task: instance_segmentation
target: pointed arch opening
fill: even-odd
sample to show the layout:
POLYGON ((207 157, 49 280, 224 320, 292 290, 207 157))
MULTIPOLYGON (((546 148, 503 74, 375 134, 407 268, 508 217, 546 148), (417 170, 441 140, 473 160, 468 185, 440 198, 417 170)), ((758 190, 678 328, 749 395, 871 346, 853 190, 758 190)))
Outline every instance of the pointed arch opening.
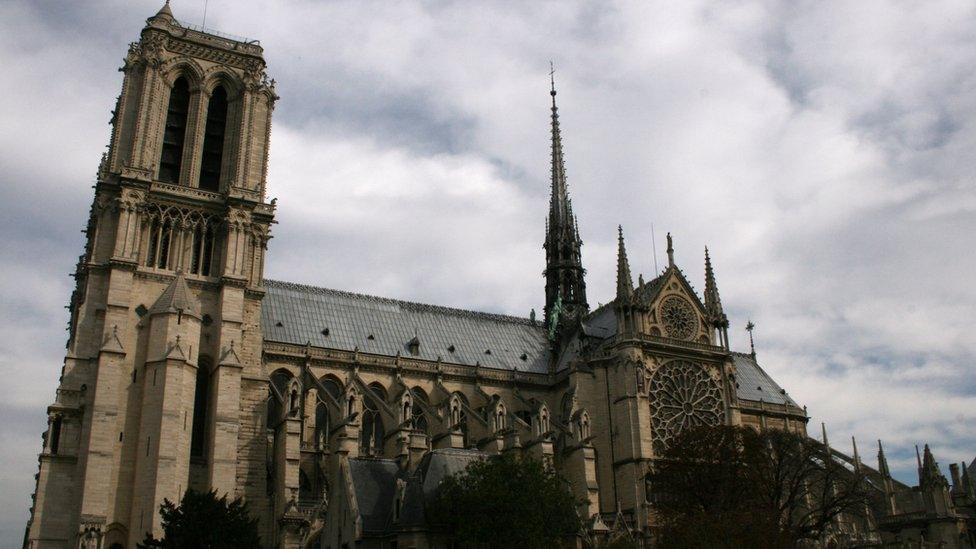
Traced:
POLYGON ((212 92, 208 103, 207 116, 202 152, 199 186, 203 190, 219 192, 228 109, 228 96, 224 85, 218 85, 212 92))
POLYGON ((189 84, 186 78, 181 76, 174 83, 170 95, 159 166, 159 181, 171 183, 179 183, 182 165, 182 161, 190 99, 190 93, 189 84))
POLYGON ((411 415, 410 419, 412 429, 422 432, 429 435, 429 423, 422 406, 428 404, 428 397, 426 392, 420 387, 414 387, 411 391, 413 398, 411 409, 411 415))
POLYGON ((385 434, 382 420, 376 399, 385 399, 385 391, 381 386, 370 385, 369 390, 362 397, 362 416, 360 436, 360 454, 364 456, 382 456, 383 442, 385 434))

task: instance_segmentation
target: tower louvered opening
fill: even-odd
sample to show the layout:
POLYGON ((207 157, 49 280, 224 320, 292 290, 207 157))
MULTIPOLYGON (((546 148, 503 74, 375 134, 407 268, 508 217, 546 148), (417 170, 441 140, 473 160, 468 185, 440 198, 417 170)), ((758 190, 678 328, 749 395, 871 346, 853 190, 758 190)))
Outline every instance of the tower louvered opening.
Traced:
POLYGON ((171 91, 163 140, 162 150, 159 165, 159 180, 164 182, 179 183, 180 176, 190 98, 189 85, 185 78, 181 77, 176 80, 171 91))

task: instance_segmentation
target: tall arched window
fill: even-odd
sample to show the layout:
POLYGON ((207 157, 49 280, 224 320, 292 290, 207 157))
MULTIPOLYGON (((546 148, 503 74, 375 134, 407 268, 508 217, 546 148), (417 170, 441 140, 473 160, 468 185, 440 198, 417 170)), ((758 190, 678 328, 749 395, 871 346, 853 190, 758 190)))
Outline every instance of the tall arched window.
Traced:
POLYGON ((377 456, 382 455, 383 446, 384 430, 376 398, 383 398, 383 389, 370 386, 368 391, 363 395, 362 406, 363 410, 360 437, 360 454, 366 456, 377 456))
POLYGON ((460 430, 462 434, 462 444, 465 449, 468 445, 468 435, 467 414, 464 406, 468 402, 462 393, 454 393, 451 400, 451 410, 452 424, 456 425, 460 430))
POLYGON ((147 256, 147 265, 154 268, 167 269, 169 264, 170 254, 170 242, 173 230, 173 224, 170 219, 156 218, 152 220, 149 235, 149 246, 147 256))
POLYGON ((164 182, 179 183, 180 176, 190 96, 188 81, 183 77, 179 77, 176 81, 171 91, 164 133, 162 149, 159 165, 159 180, 164 182))
POLYGON ((199 184, 199 188, 210 191, 218 191, 219 189, 228 106, 226 89, 222 86, 217 86, 213 91, 209 100, 205 130, 199 184))
POLYGON ((191 457, 205 457, 205 442, 209 397, 209 383, 211 364, 209 357, 200 356, 197 369, 195 391, 191 439, 191 457))

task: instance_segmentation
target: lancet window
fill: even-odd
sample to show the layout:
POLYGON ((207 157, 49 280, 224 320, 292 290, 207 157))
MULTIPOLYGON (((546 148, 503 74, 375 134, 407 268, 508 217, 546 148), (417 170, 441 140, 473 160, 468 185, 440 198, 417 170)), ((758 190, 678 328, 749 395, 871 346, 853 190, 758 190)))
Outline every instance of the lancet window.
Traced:
POLYGON ((215 192, 219 190, 222 164, 228 108, 228 99, 226 89, 219 84, 213 91, 209 100, 203 145, 199 183, 201 189, 215 192))

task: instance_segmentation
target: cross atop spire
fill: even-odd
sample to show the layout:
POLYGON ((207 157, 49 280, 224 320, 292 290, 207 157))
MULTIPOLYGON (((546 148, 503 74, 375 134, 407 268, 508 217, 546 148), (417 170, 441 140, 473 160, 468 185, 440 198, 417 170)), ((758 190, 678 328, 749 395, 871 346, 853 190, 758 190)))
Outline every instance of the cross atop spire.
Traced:
POLYGON ((550 60, 550 71, 551 89, 550 94, 553 99, 553 106, 555 106, 555 99, 556 93, 554 82, 554 66, 552 60, 550 60))

